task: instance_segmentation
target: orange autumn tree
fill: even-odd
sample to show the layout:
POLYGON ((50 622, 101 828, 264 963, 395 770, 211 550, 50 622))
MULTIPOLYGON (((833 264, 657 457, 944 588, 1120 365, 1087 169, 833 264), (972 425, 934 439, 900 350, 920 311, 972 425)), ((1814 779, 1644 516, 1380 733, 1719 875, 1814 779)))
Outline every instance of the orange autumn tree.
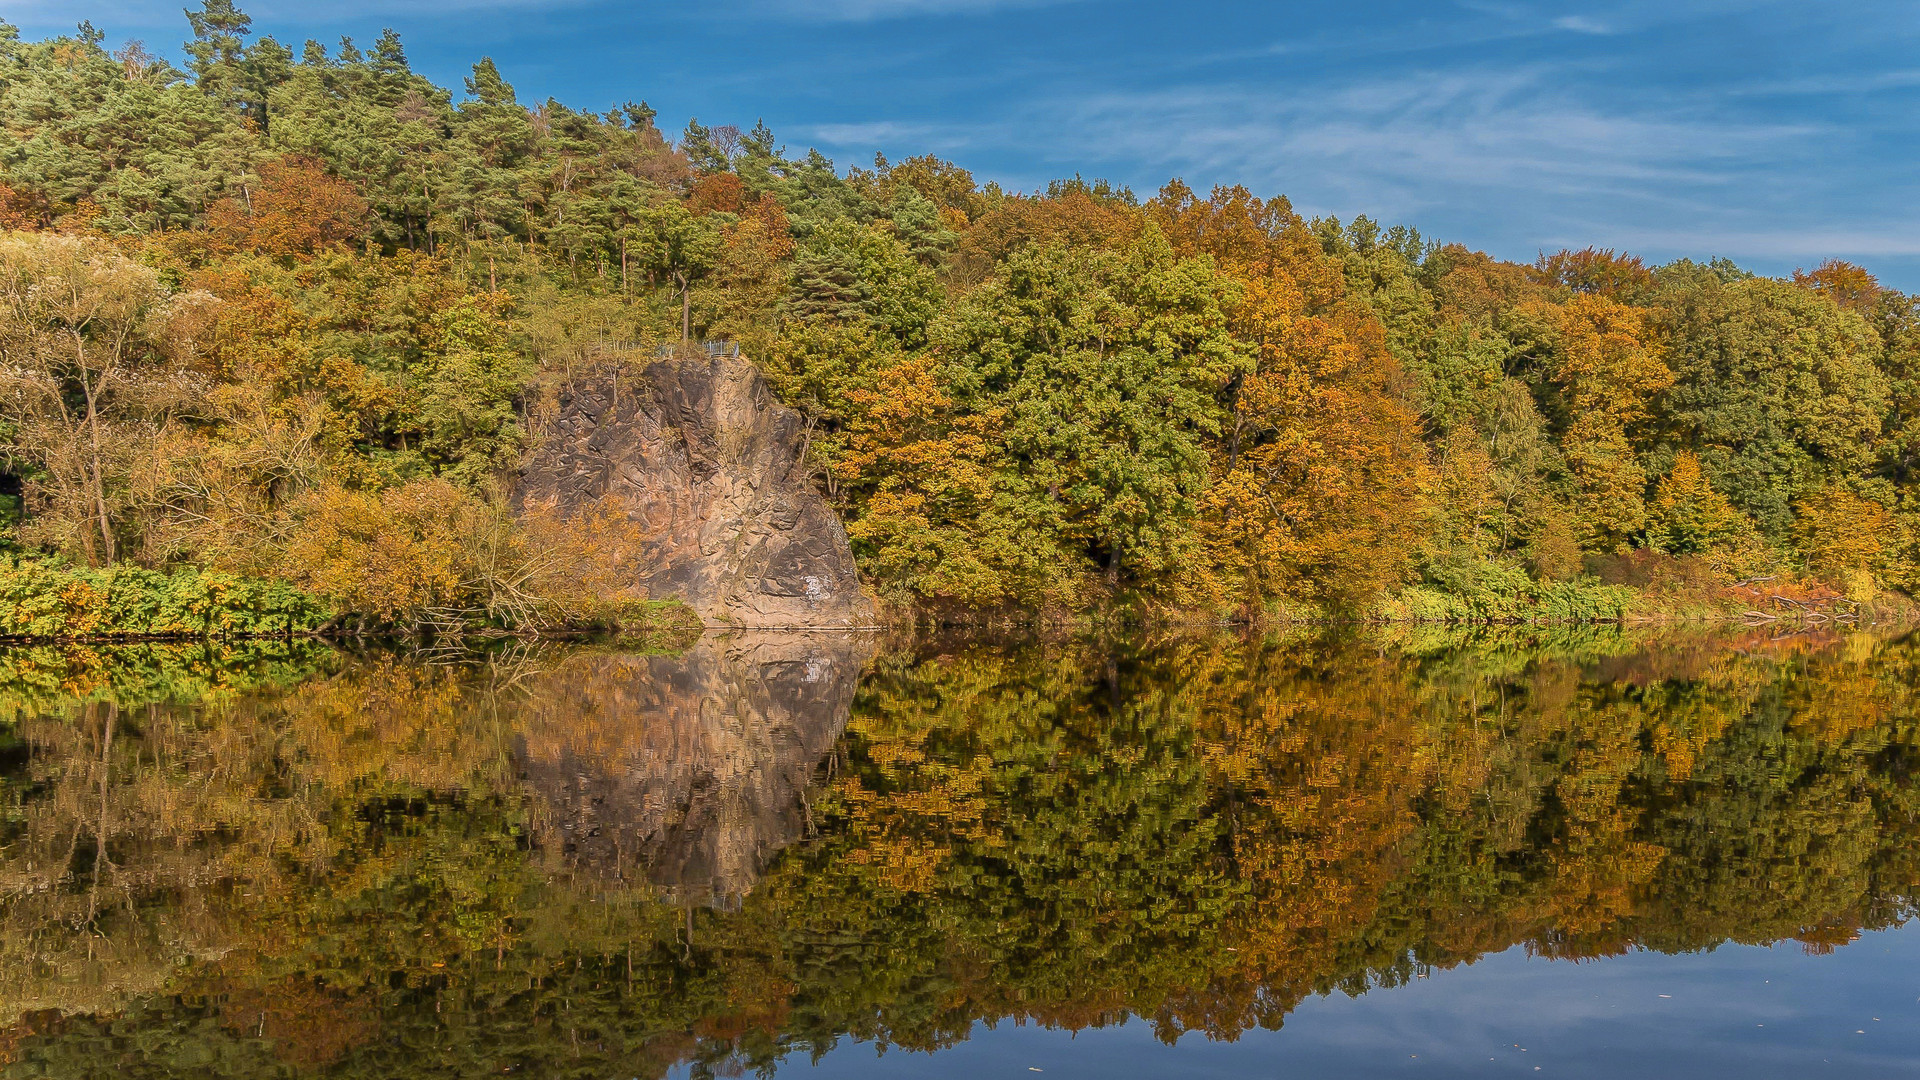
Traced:
MULTIPOLYGON (((734 340, 757 359, 767 357, 779 346, 775 331, 781 304, 792 282, 789 262, 795 247, 788 217, 772 195, 763 193, 756 201, 732 204, 736 220, 722 227, 723 259, 713 278, 696 291, 694 302, 711 336, 734 340)), ((723 189, 708 194, 715 199, 726 193, 723 189)))
POLYGON ((1378 317, 1346 301, 1340 272, 1283 198, 1264 203, 1241 188, 1216 189, 1206 201, 1174 183, 1150 207, 1182 254, 1207 254, 1245 287, 1232 329, 1256 350, 1256 364, 1229 387, 1230 418, 1212 453, 1212 481, 1202 501, 1198 528, 1211 565, 1195 590, 1252 610, 1289 599, 1332 608, 1359 607, 1403 579, 1419 537, 1427 465, 1415 415, 1404 403, 1403 378, 1378 317))
POLYGON ((1223 571, 1241 570, 1248 600, 1289 596, 1342 608, 1363 603, 1403 579, 1418 536, 1421 486, 1427 469, 1413 414, 1399 401, 1391 380, 1398 372, 1377 319, 1340 309, 1328 316, 1260 316, 1274 321, 1260 348, 1260 368, 1243 381, 1236 403, 1236 422, 1243 445, 1220 466, 1205 506, 1216 513, 1204 515, 1223 571))
POLYGON ((1098 183, 1090 185, 1080 181, 1057 181, 1045 196, 1010 197, 972 222, 960 241, 949 271, 959 283, 973 284, 985 280, 1012 252, 1031 246, 1091 247, 1112 250, 1124 249, 1138 237, 1145 219, 1139 207, 1121 198, 1098 183))
POLYGON ((1823 262, 1811 272, 1795 269, 1792 280, 1795 284, 1814 292, 1829 296, 1842 308, 1869 315, 1885 292, 1875 276, 1860 266, 1836 259, 1830 259, 1823 262))
POLYGON ((206 214, 210 235, 205 242, 208 249, 221 252, 246 251, 275 256, 309 255, 337 245, 353 243, 367 232, 370 208, 350 182, 329 174, 319 162, 301 155, 266 160, 257 167, 259 184, 242 185, 240 192, 215 203, 206 214))
POLYGON ((1613 249, 1588 248, 1578 251, 1563 250, 1552 255, 1542 255, 1528 274, 1537 283, 1568 289, 1582 295, 1596 295, 1622 301, 1630 301, 1651 290, 1655 277, 1639 257, 1616 253, 1613 249))

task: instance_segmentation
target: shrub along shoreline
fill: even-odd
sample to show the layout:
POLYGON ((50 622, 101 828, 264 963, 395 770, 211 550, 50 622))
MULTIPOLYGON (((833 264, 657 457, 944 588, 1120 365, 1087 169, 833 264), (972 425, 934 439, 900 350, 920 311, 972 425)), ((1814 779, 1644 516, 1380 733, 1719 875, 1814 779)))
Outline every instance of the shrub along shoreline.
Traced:
POLYGON ((0 637, 25 641, 46 640, 290 636, 317 633, 335 617, 327 602, 285 582, 252 578, 189 567, 163 572, 122 564, 100 569, 68 565, 59 559, 0 558, 0 637))
POLYGON ((676 601, 633 601, 613 603, 535 628, 488 625, 483 613, 444 612, 439 619, 406 627, 371 621, 287 582, 207 570, 189 565, 162 572, 125 564, 96 568, 71 565, 57 557, 0 556, 0 642, 18 645, 45 642, 118 642, 355 636, 371 632, 429 633, 436 636, 473 637, 509 635, 542 636, 599 632, 675 635, 697 624, 690 611, 676 601))

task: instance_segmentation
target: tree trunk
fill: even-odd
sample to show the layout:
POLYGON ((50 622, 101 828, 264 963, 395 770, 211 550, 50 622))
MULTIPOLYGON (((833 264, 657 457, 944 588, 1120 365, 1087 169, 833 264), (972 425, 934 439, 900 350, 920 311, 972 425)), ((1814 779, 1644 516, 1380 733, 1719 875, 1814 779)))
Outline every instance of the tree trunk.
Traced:
POLYGON ((1241 438, 1243 423, 1241 412, 1240 397, 1244 377, 1236 373, 1232 380, 1229 389, 1232 405, 1231 413, 1232 419, 1228 463, 1225 471, 1230 474, 1237 465, 1237 460, 1241 447, 1241 438))
POLYGON ((109 565, 115 561, 116 553, 104 491, 98 430, 96 392, 84 359, 84 345, 76 336, 75 344, 81 381, 86 404, 86 414, 84 421, 89 431, 91 473, 94 499, 103 545, 104 562, 109 565))
POLYGON ((682 297, 683 321, 683 330, 682 343, 683 350, 690 345, 690 290, 688 278, 684 272, 676 272, 675 277, 679 284, 682 297))

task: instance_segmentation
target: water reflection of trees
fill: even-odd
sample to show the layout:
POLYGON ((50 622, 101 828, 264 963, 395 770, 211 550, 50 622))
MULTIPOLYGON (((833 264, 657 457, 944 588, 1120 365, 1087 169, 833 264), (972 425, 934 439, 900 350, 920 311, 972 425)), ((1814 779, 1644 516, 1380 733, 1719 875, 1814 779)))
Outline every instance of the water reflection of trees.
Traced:
POLYGON ((550 1075, 751 1065, 853 1036, 922 1049, 963 1039, 976 1020, 1015 1017, 1075 1027, 1143 1015, 1167 1035, 1274 1027, 1307 994, 1362 991, 1518 944, 1553 958, 1793 939, 1818 952, 1909 915, 1917 878, 1915 644, 1886 636, 1647 640, 1613 634, 1557 640, 1188 639, 1117 649, 1068 642, 1013 648, 941 643, 881 656, 850 694, 867 652, 762 643, 702 647, 683 659, 542 651, 503 663, 426 664, 394 656, 202 655, 132 661, 54 653, 8 658, 5 850, 0 866, 0 1047, 22 1074, 463 1075, 517 1068, 550 1075))

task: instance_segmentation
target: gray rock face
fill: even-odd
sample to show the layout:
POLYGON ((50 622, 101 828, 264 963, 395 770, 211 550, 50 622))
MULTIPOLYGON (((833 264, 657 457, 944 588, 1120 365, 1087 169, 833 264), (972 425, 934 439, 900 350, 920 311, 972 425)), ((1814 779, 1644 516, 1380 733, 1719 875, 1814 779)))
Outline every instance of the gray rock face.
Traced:
POLYGON ((648 881, 681 901, 731 907, 747 894, 777 853, 806 834, 810 822, 806 792, 848 720, 859 676, 876 649, 874 635, 861 633, 751 633, 705 638, 682 656, 582 654, 532 682, 519 717, 515 758, 522 782, 532 795, 531 831, 536 846, 574 871, 629 885, 648 881))
POLYGON ((611 504, 644 538, 630 569, 650 597, 681 599, 709 624, 748 628, 873 626, 874 606, 861 590, 844 527, 808 481, 802 466, 806 425, 798 414, 775 403, 758 369, 740 359, 703 358, 652 363, 637 386, 606 378, 582 384, 563 397, 557 417, 543 432, 541 445, 521 473, 519 499, 547 501, 568 514, 611 504))

